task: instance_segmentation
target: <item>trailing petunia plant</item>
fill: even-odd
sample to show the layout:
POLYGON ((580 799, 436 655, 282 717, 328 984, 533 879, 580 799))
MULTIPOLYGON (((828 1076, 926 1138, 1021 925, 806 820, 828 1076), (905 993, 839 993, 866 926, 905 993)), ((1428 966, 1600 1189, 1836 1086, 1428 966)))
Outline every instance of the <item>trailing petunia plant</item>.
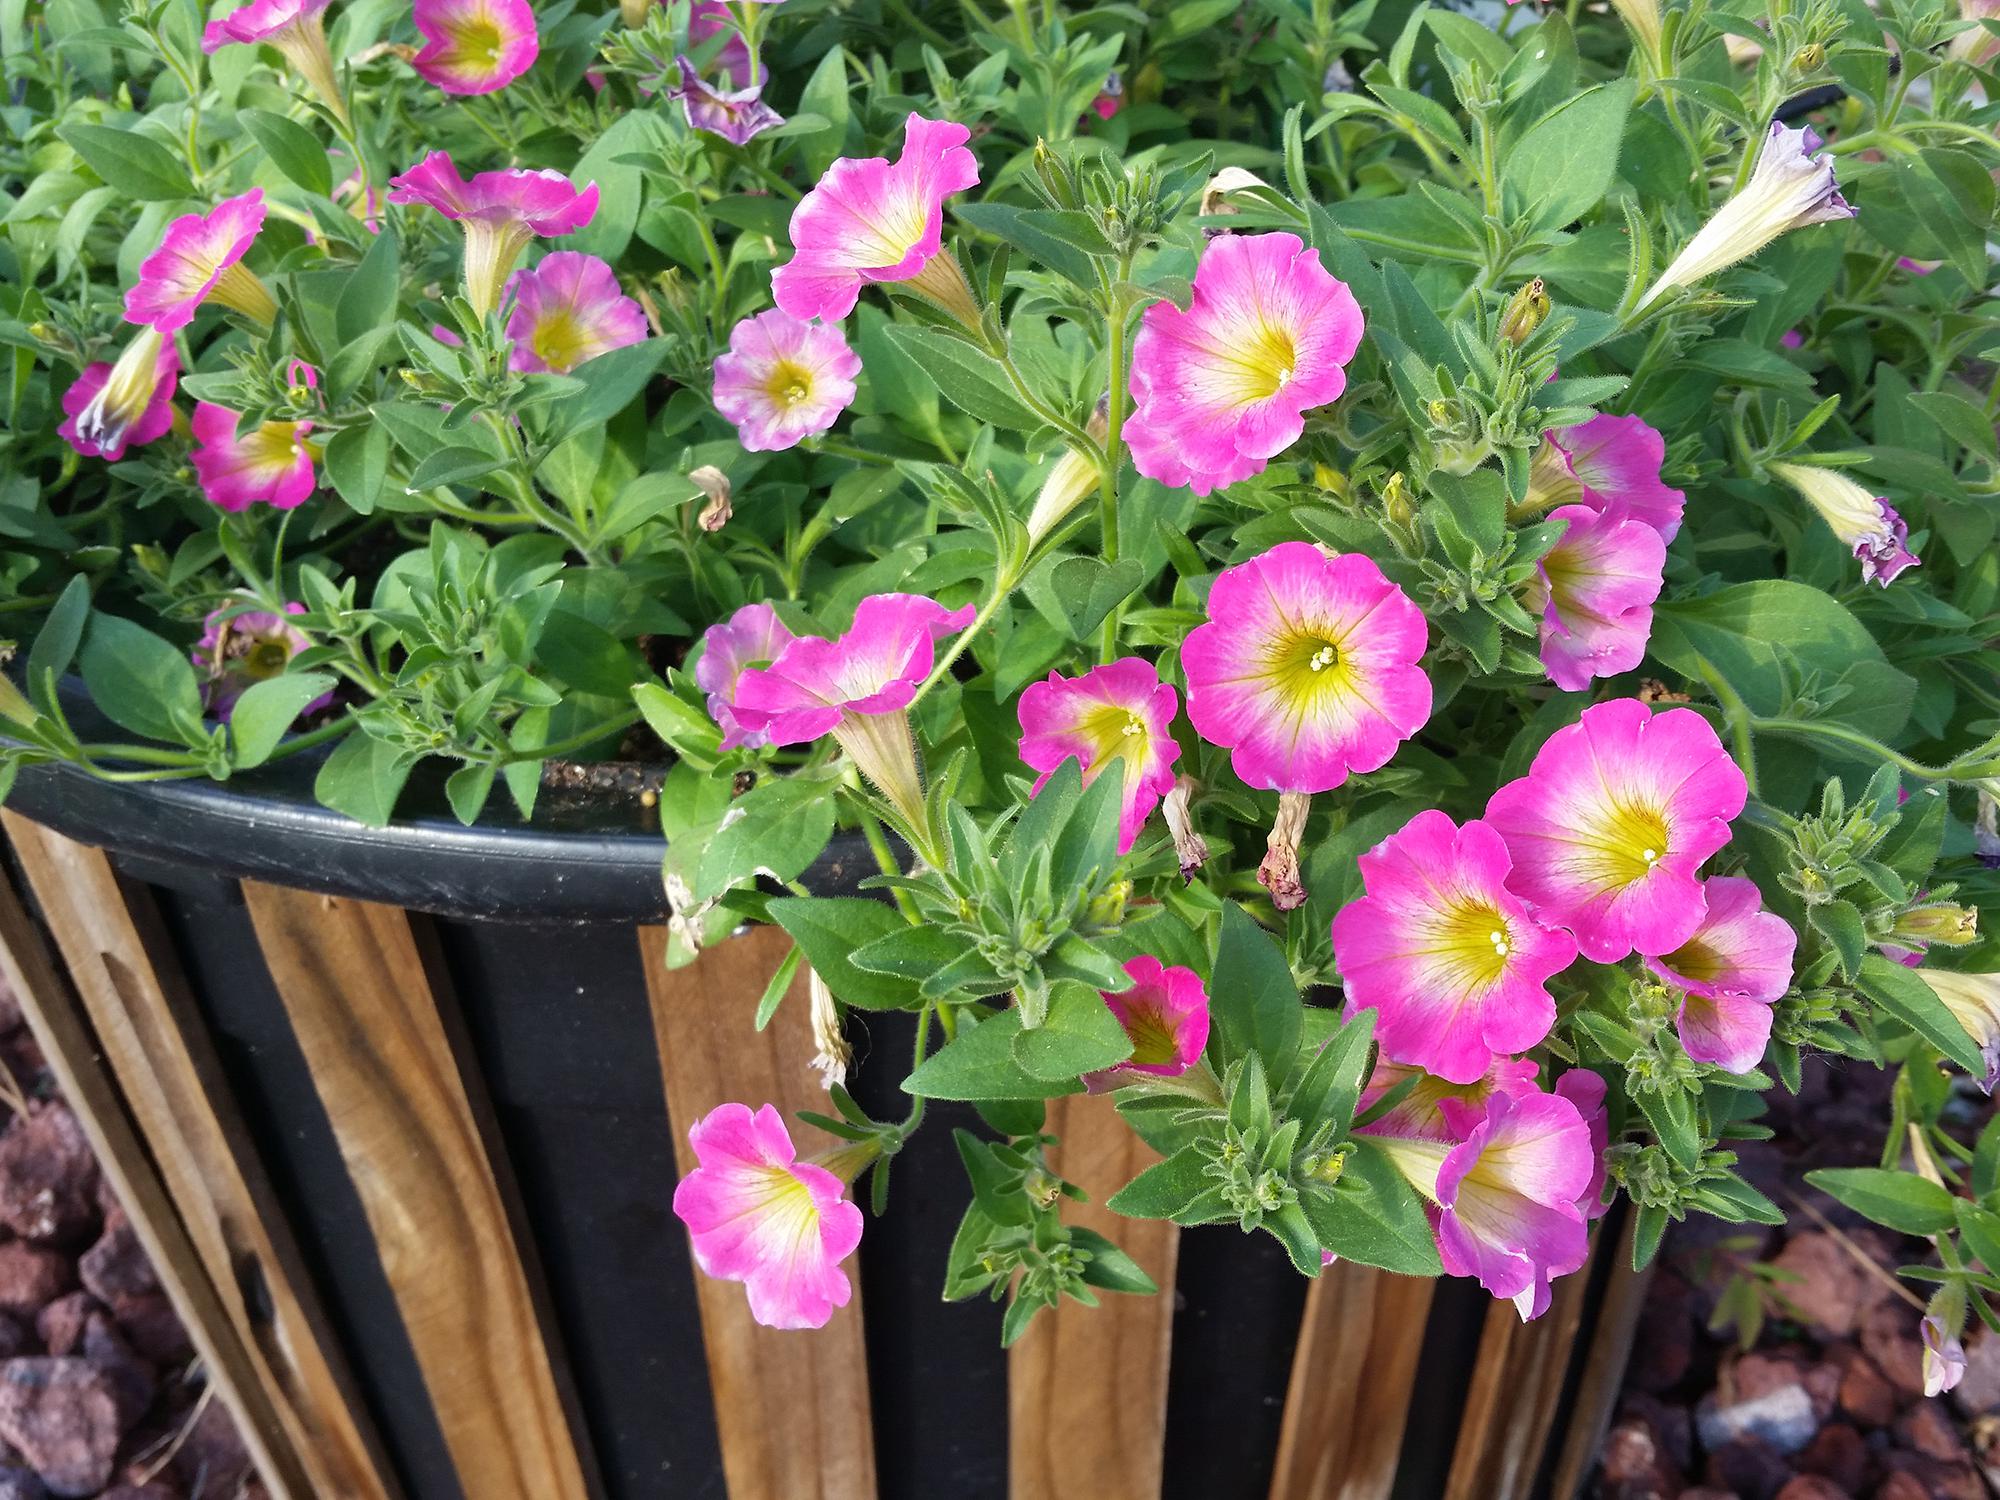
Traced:
POLYGON ((705 1273, 741 1281, 760 1322, 823 1326, 909 1137, 947 1105, 970 1186, 942 1289, 1005 1300, 1004 1339, 1059 1301, 1155 1290, 1114 1238, 1076 1224, 1047 1100, 1099 1094, 1158 1157, 1108 1200, 1117 1214, 1270 1233, 1307 1278, 1338 1262, 1471 1277, 1533 1318, 1612 1232, 1644 1263, 1686 1214, 1775 1223, 1782 1213, 1736 1171, 1765 1095, 1828 1054, 1898 1070, 1882 1158, 1819 1178, 1850 1209, 1935 1243, 1924 1337, 1934 1387, 1956 1379, 1969 1318, 2000 1326, 2000 1134, 1968 1130, 1962 1096, 2000 1075, 2000 953, 1978 918, 1999 897, 2000 309, 1992 297, 2000 32, 1992 0, 1614 0, 1602 5, 871 0, 419 0, 405 12, 358 0, 76 0, 0 18, 8 61, 0 329, 11 358, 0 453, 0 608, 22 645, 0 685, 0 790, 50 760, 125 782, 238 775, 297 756, 327 807, 373 825, 440 797, 464 823, 536 806, 581 761, 650 762, 674 964, 759 920, 794 943, 744 1027, 805 1003, 829 1100, 804 1140, 766 1100, 734 1101, 697 1122, 675 1205, 705 1273), (846 1088, 854 1012, 910 1017, 904 1111, 874 1119, 846 1088))

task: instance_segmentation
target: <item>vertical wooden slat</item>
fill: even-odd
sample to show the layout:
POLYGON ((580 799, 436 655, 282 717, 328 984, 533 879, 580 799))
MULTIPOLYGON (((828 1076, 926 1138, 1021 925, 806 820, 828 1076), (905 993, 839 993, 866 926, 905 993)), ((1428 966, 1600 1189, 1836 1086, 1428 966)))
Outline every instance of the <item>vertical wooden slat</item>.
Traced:
POLYGON ((359 1196, 467 1500, 582 1500, 589 1492, 523 1252, 481 1132, 479 1106, 461 1077, 434 982, 406 912, 246 881, 242 888, 263 952, 359 1196))
POLYGON ((1315 1280, 1308 1294, 1292 1368, 1269 1500, 1386 1500, 1393 1487, 1434 1286, 1430 1279, 1394 1275, 1353 1263, 1336 1263, 1315 1280))
MULTIPOLYGON (((696 1275, 697 1298, 729 1500, 869 1500, 877 1489, 859 1288, 823 1329, 808 1333, 767 1329, 753 1322, 741 1286, 696 1275)), ((696 1166, 686 1135, 690 1124, 724 1102, 771 1103, 785 1114, 802 1157, 835 1143, 792 1117, 798 1109, 827 1110, 827 1101, 810 1066, 814 1048, 803 970, 768 1027, 760 1034, 751 1024, 755 1003, 789 949, 789 939, 777 928, 758 928, 706 950, 692 966, 668 970, 664 928, 641 928, 640 940, 679 1168, 684 1175, 696 1166)))
POLYGON ((386 1500, 395 1492, 377 1448, 357 1423, 352 1386, 332 1356, 324 1322, 308 1301, 307 1280, 246 1135, 237 1119, 202 1024, 146 895, 124 888, 104 854, 8 813, 3 820, 96 1034, 185 1228, 307 1472, 314 1496, 334 1500, 386 1500))
POLYGON ((1573 1500, 1579 1495, 1612 1418, 1657 1259, 1640 1272, 1632 1269, 1632 1238, 1630 1228, 1612 1240, 1613 1261, 1557 1465, 1549 1489, 1549 1500, 1573 1500))
POLYGON ((13 989, 52 1075, 82 1126, 105 1177, 115 1190, 164 1290, 184 1324, 212 1386, 235 1423, 260 1477, 278 1500, 319 1500, 267 1387, 154 1166, 78 1001, 55 967, 45 942, 8 880, 0 876, 0 973, 13 989))
POLYGON ((1510 1301, 1496 1300, 1487 1315, 1443 1500, 1525 1500, 1539 1468, 1574 1348, 1591 1277, 1588 1262, 1584 1268, 1555 1282, 1550 1308, 1537 1320, 1524 1324, 1510 1301))
POLYGON ((1162 1481, 1167 1389, 1179 1229, 1171 1223, 1124 1218, 1102 1207, 1108 1197, 1158 1158, 1117 1115, 1109 1097, 1074 1096, 1049 1101, 1046 1129, 1061 1139, 1051 1165, 1090 1194, 1089 1204, 1065 1204, 1065 1219, 1103 1234, 1130 1254, 1162 1289, 1156 1297, 1104 1294, 1096 1309, 1069 1302, 1042 1312, 1009 1353, 1009 1493, 1013 1500, 1158 1500, 1162 1481))

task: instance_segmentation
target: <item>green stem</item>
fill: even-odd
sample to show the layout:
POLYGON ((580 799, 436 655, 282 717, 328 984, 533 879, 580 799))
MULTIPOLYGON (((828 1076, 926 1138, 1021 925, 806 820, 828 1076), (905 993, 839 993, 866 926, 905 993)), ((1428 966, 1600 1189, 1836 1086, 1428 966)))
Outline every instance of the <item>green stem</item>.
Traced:
MULTIPOLYGON (((1128 365, 1126 345, 1128 314, 1119 302, 1117 287, 1130 276, 1131 256, 1121 256, 1117 281, 1107 284, 1105 291, 1108 320, 1108 365, 1107 423, 1101 468, 1100 503, 1101 546, 1105 563, 1114 565, 1119 559, 1121 542, 1118 511, 1120 474, 1122 467, 1122 434, 1127 396, 1128 365)), ((1117 657, 1122 600, 1105 615, 1100 640, 1100 660, 1108 664, 1117 657)))
POLYGON ((520 750, 512 750, 495 757, 493 763, 497 766, 559 758, 620 733, 640 719, 641 715, 635 709, 616 716, 610 720, 556 742, 520 750))
MULTIPOLYGON (((931 1024, 938 1002, 927 1002, 919 1012, 913 1049, 912 1072, 923 1063, 927 1055, 931 1024)), ((905 1138, 921 1124, 927 1103, 923 1096, 915 1095, 910 1113, 898 1130, 899 1141, 905 1138)))
POLYGON ((966 630, 962 631, 936 663, 931 673, 919 687, 909 706, 912 710, 923 698, 948 672, 978 634, 982 631, 1005 601, 1018 580, 1010 571, 997 578, 991 595, 982 606, 966 630))
POLYGON ((1797 738, 1830 740, 1892 764, 1908 774, 1927 781, 1952 781, 1966 779, 1958 773, 1958 760, 1945 767, 1932 767, 1888 747, 1872 737, 1842 725, 1822 720, 1809 721, 1759 716, 1751 716, 1748 721, 1749 728, 1757 732, 1786 735, 1797 738))

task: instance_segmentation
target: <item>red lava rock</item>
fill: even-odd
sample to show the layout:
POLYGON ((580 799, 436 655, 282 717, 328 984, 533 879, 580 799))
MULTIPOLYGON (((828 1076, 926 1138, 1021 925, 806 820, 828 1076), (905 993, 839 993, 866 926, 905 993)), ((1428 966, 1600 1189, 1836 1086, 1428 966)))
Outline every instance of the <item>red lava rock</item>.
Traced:
POLYGON ((0 1500, 48 1500, 49 1492, 34 1471, 9 1464, 0 1464, 0 1500))
POLYGON ((219 1401, 212 1401, 204 1410, 173 1460, 173 1471, 191 1488, 206 1496, 233 1496, 251 1473, 252 1464, 229 1413, 219 1401))
POLYGON ((2000 1412, 2000 1336, 1980 1326, 1965 1340, 1966 1368, 1959 1384, 1951 1394, 1952 1403, 1967 1416, 1976 1417, 2000 1412))
POLYGON ((36 1353, 34 1336, 16 1319, 5 1314, 0 1314, 0 1360, 36 1353))
POLYGON ((1877 1496, 1889 1495, 1892 1500, 1901 1500, 1903 1494, 1928 1500, 1987 1500, 1986 1489, 1970 1464, 1948 1464, 1920 1454, 1893 1451, 1883 1456, 1884 1467, 1892 1471, 1877 1496), (1903 1482, 1903 1489, 1892 1492, 1888 1486, 1899 1480, 1903 1482))
POLYGON ((1852 1500, 1851 1492, 1829 1479, 1816 1475, 1799 1475, 1788 1481, 1778 1493, 1776 1500, 1852 1500))
POLYGON ((20 1358, 0 1364, 0 1435, 19 1451, 54 1496, 79 1497, 97 1495, 111 1480, 121 1434, 118 1399, 108 1379, 84 1360, 71 1358, 20 1358))
POLYGON ((45 1105, 26 1118, 16 1118, 0 1138, 0 1221, 22 1238, 35 1242, 71 1241, 89 1232, 97 1216, 93 1200, 97 1173, 96 1161, 81 1127, 67 1106, 58 1101, 45 1105))
POLYGON ((1680 1477, 1651 1424, 1637 1418, 1619 1421, 1607 1434, 1602 1452, 1601 1490, 1606 1500, 1665 1500, 1679 1491, 1680 1477))
POLYGON ((181 1500, 181 1492, 165 1484, 156 1481, 140 1485, 122 1484, 103 1493, 98 1500, 181 1500))
POLYGON ((1920 1480, 1907 1473, 1892 1473, 1876 1491, 1874 1500, 1931 1500, 1929 1488, 1920 1480))
POLYGON ((119 1400, 121 1429, 128 1432, 150 1408, 157 1390, 157 1375, 152 1365, 136 1354, 107 1314, 98 1311, 88 1318, 82 1346, 83 1357, 110 1380, 119 1400))
POLYGON ((1861 1319, 1888 1294, 1887 1289, 1856 1260, 1855 1255, 1829 1234, 1809 1230, 1795 1235, 1772 1264, 1789 1278, 1778 1282, 1778 1294, 1822 1340, 1844 1338, 1854 1333, 1861 1319))
POLYGON ((79 1260, 79 1272, 84 1286, 102 1301, 115 1306, 128 1299, 158 1292, 160 1288, 151 1264, 129 1220, 121 1210, 107 1212, 102 1236, 79 1260))
POLYGON ((1934 1400, 1922 1400, 1912 1406, 1895 1428, 1895 1435, 1900 1444, 1922 1454, 1947 1462, 1967 1462, 1969 1456, 1964 1440, 1948 1416, 1941 1403, 1934 1400))
POLYGON ((101 1305, 87 1292, 77 1291, 58 1298, 42 1310, 36 1321, 37 1332, 45 1352, 53 1357, 74 1354, 82 1341, 86 1322, 92 1314, 101 1311, 101 1305))
POLYGON ((1691 1415, 1687 1408, 1640 1392, 1629 1392, 1621 1400, 1618 1413, 1619 1420, 1640 1420, 1648 1425, 1675 1470, 1687 1472, 1694 1464, 1693 1429, 1691 1415))
POLYGON ((1692 1361, 1695 1338, 1695 1293, 1682 1278, 1663 1269, 1656 1277, 1639 1322, 1627 1379, 1629 1386, 1642 1391, 1664 1393, 1685 1379, 1692 1361))
POLYGON ((1918 1313, 1898 1302, 1881 1304, 1868 1313, 1861 1327, 1861 1346, 1891 1387, 1905 1400, 1923 1395, 1922 1350, 1918 1335, 1918 1313))
POLYGON ((136 1352, 156 1365, 164 1367, 180 1365, 193 1357, 194 1349, 182 1323, 164 1294, 156 1293, 126 1300, 112 1311, 121 1331, 136 1352))
POLYGON ((1796 1466, 1801 1473, 1826 1478, 1848 1492, 1860 1491, 1870 1470, 1870 1456, 1863 1436, 1852 1426, 1836 1423, 1823 1428, 1810 1445, 1797 1457, 1796 1466))
POLYGON ((1710 1454, 1704 1478, 1708 1484, 1733 1491, 1745 1500, 1775 1500, 1777 1493, 1793 1475, 1786 1458, 1768 1443, 1753 1435, 1745 1435, 1724 1444, 1710 1454))
POLYGON ((43 1307, 75 1287, 75 1269, 69 1258, 54 1250, 17 1241, 0 1244, 0 1311, 30 1321, 35 1319, 43 1307))
POLYGON ((1893 1422, 1900 1404, 1896 1392, 1872 1361, 1858 1350, 1853 1350, 1843 1372, 1838 1392, 1838 1408, 1865 1428, 1885 1427, 1893 1422))

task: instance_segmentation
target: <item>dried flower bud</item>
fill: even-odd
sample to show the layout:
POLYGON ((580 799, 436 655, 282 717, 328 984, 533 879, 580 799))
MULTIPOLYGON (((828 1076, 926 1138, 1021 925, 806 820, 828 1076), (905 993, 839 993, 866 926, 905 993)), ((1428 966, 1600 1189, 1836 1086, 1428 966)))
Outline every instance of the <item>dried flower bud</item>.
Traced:
POLYGON ((1258 870, 1257 880, 1270 892, 1274 906, 1281 912, 1292 911, 1306 902, 1308 893, 1302 883, 1299 862, 1299 851, 1311 805, 1311 794, 1286 792, 1280 794, 1277 813, 1267 841, 1267 853, 1258 870))
POLYGON ((1382 492, 1382 501, 1385 515, 1392 525, 1403 528, 1414 525, 1418 509, 1410 493, 1405 476, 1399 471, 1391 474, 1382 492))
POLYGON ((1542 278, 1535 278, 1517 290, 1502 314, 1498 330, 1500 337, 1518 347, 1548 318, 1552 305, 1542 278))
POLYGON ((844 1083, 854 1055, 842 1032, 838 1008, 830 989, 816 970, 807 967, 811 1024, 816 1050, 811 1065, 821 1074, 823 1087, 829 1090, 844 1083))
POLYGON ((733 514, 732 499, 732 487, 728 478, 720 469, 710 465, 704 465, 691 472, 688 477, 708 498, 699 514, 698 523, 703 532, 718 532, 725 526, 733 514))
POLYGON ((1197 785, 1191 778, 1181 777, 1163 800, 1162 812, 1174 842, 1181 873, 1185 882, 1189 882, 1210 857, 1210 851, 1205 841, 1193 825, 1189 801, 1197 785))

